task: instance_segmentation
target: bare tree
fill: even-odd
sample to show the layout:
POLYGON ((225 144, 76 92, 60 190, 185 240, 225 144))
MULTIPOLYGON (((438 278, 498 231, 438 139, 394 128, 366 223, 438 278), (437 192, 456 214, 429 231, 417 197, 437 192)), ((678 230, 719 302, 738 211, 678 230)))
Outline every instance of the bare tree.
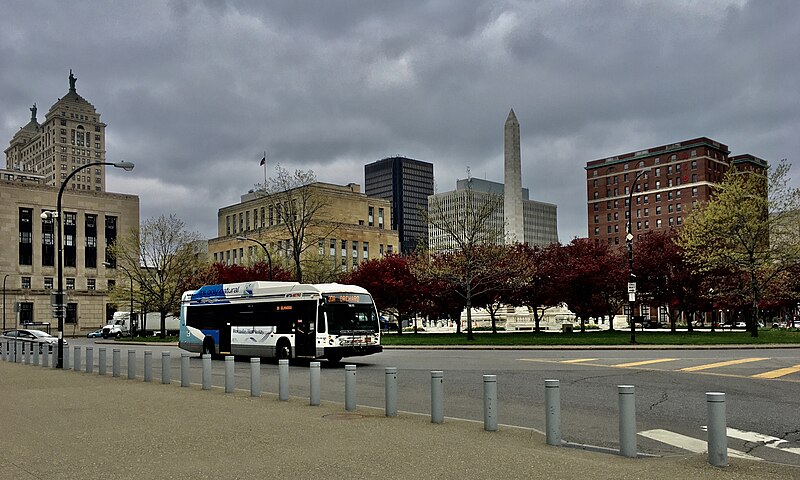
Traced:
POLYGON ((275 176, 269 179, 265 185, 256 185, 256 192, 264 197, 275 213, 277 227, 281 227, 287 238, 286 256, 291 257, 297 281, 303 283, 303 267, 304 253, 311 248, 316 248, 318 241, 327 237, 338 228, 338 224, 333 224, 325 218, 327 205, 324 199, 315 189, 316 177, 312 170, 305 171, 297 170, 292 173, 277 164, 275 176))
POLYGON ((111 247, 118 268, 126 274, 131 282, 137 285, 137 302, 147 309, 160 312, 161 321, 160 336, 164 338, 166 329, 165 321, 166 315, 178 312, 185 279, 192 275, 205 263, 197 247, 200 237, 198 233, 185 231, 185 223, 173 214, 168 217, 163 215, 158 218, 145 221, 139 229, 132 229, 117 240, 111 247))
POLYGON ((503 199, 497 194, 473 191, 469 178, 466 189, 456 191, 446 197, 436 197, 429 201, 429 208, 425 216, 429 226, 432 248, 449 252, 444 254, 435 254, 428 268, 421 271, 422 276, 435 277, 445 279, 456 287, 456 291, 466 300, 468 340, 473 340, 471 308, 474 296, 487 293, 497 286, 496 280, 508 273, 499 268, 504 253, 504 249, 492 247, 503 243, 504 226, 501 210, 503 199))

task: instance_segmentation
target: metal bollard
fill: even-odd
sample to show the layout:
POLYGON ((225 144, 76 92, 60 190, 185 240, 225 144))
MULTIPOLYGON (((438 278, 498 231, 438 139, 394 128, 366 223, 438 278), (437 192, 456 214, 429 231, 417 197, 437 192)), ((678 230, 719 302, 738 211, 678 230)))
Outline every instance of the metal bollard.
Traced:
POLYGON ((620 454, 626 457, 632 458, 636 458, 637 453, 635 398, 634 386, 630 385, 618 385, 619 407, 619 432, 620 454))
POLYGON ((162 357, 161 365, 162 363, 161 376, 162 384, 171 384, 170 367, 170 352, 162 352, 162 357))
POLYGON ((135 379, 136 369, 136 354, 135 350, 130 350, 129 348, 128 353, 127 376, 128 379, 135 379))
POLYGON ((496 375, 483 375, 484 407, 484 431, 498 431, 497 406, 497 379, 496 375))
POLYGON ((283 401, 287 401, 289 398, 288 388, 289 376, 289 363, 288 359, 279 359, 279 400, 283 401))
POLYGON ((235 367, 234 360, 234 356, 228 354, 225 358, 225 393, 232 393, 235 388, 235 379, 234 372, 235 367))
POLYGON ((261 394, 261 366, 259 357, 255 357, 250 359, 251 371, 251 376, 250 380, 251 388, 251 397, 259 397, 261 394))
POLYGON ((87 345, 86 349, 85 364, 85 373, 93 373, 94 364, 93 361, 93 347, 87 345))
POLYGON ((190 355, 188 352, 181 352, 181 387, 190 387, 190 373, 189 368, 190 363, 189 359, 190 355))
POLYGON ((345 365, 345 411, 355 411, 357 406, 356 395, 356 365, 349 364, 351 365, 345 365))
POLYGON ((62 350, 62 357, 61 368, 66 371, 69 367, 70 362, 69 361, 69 353, 70 351, 68 347, 69 346, 63 345, 62 350))
POLYGON ((73 365, 73 370, 77 372, 80 372, 81 368, 81 347, 79 346, 74 346, 73 365))
POLYGON ((388 417, 392 417, 397 416, 397 367, 385 367, 385 415, 388 417))
POLYGON ((26 360, 25 359, 26 364, 31 365, 32 363, 33 352, 34 348, 34 344, 31 342, 28 346, 26 360))
POLYGON ((724 467, 728 465, 727 454, 727 437, 726 416, 725 393, 717 392, 706 392, 708 422, 707 435, 708 462, 712 465, 718 467, 724 467))
POLYGON ((7 360, 6 352, 7 346, 7 342, 1 341, 0 342, 0 360, 5 361, 7 360))
POLYGON ((46 368, 49 367, 50 348, 49 346, 45 346, 42 353, 42 366, 46 368))
POLYGON ((101 346, 98 350, 98 375, 106 375, 106 348, 101 346))
POLYGON ((309 367, 310 389, 310 406, 319 406, 321 402, 320 397, 320 362, 310 362, 309 367))
POLYGON ((33 365, 38 366, 39 364, 39 350, 40 346, 36 346, 32 345, 33 353, 33 365))
POLYGON ((146 350, 144 353, 144 382, 152 382, 152 360, 153 352, 146 350))
POLYGON ((202 354, 202 390, 211 390, 211 354, 202 354))
POLYGON ((120 377, 120 370, 121 356, 119 347, 112 350, 112 377, 120 377))
POLYGON ((443 371, 431 371, 431 423, 444 423, 443 404, 443 371))
POLYGON ((556 446, 561 446, 561 432, 560 425, 561 421, 560 408, 560 399, 559 380, 549 379, 545 379, 545 403, 546 441, 547 445, 556 446))

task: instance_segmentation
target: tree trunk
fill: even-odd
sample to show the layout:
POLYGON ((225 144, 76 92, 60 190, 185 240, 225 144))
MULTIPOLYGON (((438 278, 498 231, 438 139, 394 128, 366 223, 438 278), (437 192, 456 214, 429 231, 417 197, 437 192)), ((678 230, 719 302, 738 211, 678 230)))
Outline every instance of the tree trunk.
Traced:
POLYGON ((490 315, 492 331, 492 333, 496 334, 497 333, 496 322, 496 312, 494 308, 490 307, 488 310, 490 315))
POLYGON ((612 311, 609 315, 609 330, 610 332, 614 332, 615 331, 614 326, 614 321, 615 313, 613 312, 612 311))
POLYGON ((540 316, 539 316, 537 307, 534 307, 533 309, 535 325, 534 331, 538 333, 540 332, 540 316))

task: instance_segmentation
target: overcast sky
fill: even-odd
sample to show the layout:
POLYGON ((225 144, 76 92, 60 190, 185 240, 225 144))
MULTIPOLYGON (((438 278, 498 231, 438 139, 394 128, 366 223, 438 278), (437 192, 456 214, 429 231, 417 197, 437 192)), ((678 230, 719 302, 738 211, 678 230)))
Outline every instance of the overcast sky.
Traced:
POLYGON ((31 103, 38 104, 40 122, 51 105, 67 93, 69 68, 76 74, 78 93, 94 105, 107 125, 107 161, 134 161, 135 171, 108 170, 107 190, 139 195, 142 219, 175 213, 203 237, 216 237, 216 210, 236 202, 265 175, 258 163, 266 150, 271 174, 276 163, 288 169, 312 169, 320 181, 364 184, 364 164, 397 154, 434 163, 436 191, 449 191, 470 169, 472 176, 503 182, 503 124, 511 107, 520 121, 523 186, 530 188, 532 199, 557 204, 560 241, 586 236, 586 188, 584 167, 587 161, 703 136, 728 144, 733 154, 750 153, 772 162, 785 158, 794 163, 792 184, 800 184, 800 4, 795 0, 748 2, 739 0, 657 1, 314 1, 184 1, 76 2, 4 0, 0 10, 0 137, 4 143, 29 120, 31 103))

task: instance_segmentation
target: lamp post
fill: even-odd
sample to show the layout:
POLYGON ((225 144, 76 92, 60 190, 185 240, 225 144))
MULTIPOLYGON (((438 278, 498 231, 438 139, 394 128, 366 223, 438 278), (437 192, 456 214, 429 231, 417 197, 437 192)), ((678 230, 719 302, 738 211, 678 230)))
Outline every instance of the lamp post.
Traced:
POLYGON ((633 245, 632 222, 632 199, 635 188, 640 177, 651 170, 648 167, 638 172, 631 185, 628 201, 628 216, 626 240, 628 255, 629 283, 628 284, 628 319, 630 327, 630 344, 636 344, 635 331, 635 324, 633 320, 633 312, 636 290, 635 276, 633 272, 633 245))
POLYGON ((266 245, 258 240, 251 238, 243 236, 238 236, 235 238, 239 241, 250 241, 255 243, 261 246, 265 253, 268 261, 269 275, 270 282, 273 278, 273 272, 271 256, 268 249, 266 245))
POLYGON ((56 312, 58 323, 58 337, 57 358, 56 368, 64 368, 63 361, 63 332, 65 311, 64 298, 63 275, 63 251, 62 228, 62 199, 64 191, 70 179, 80 171, 93 166, 108 165, 123 169, 130 172, 134 167, 134 163, 122 161, 124 162, 95 162, 80 166, 74 170, 62 181, 57 198, 56 212, 42 212, 42 218, 56 218, 57 226, 57 233, 58 255, 57 261, 58 279, 58 287, 56 295, 56 312))
POLYGON ((6 281, 10 274, 5 274, 3 280, 3 331, 5 331, 6 327, 6 281))

